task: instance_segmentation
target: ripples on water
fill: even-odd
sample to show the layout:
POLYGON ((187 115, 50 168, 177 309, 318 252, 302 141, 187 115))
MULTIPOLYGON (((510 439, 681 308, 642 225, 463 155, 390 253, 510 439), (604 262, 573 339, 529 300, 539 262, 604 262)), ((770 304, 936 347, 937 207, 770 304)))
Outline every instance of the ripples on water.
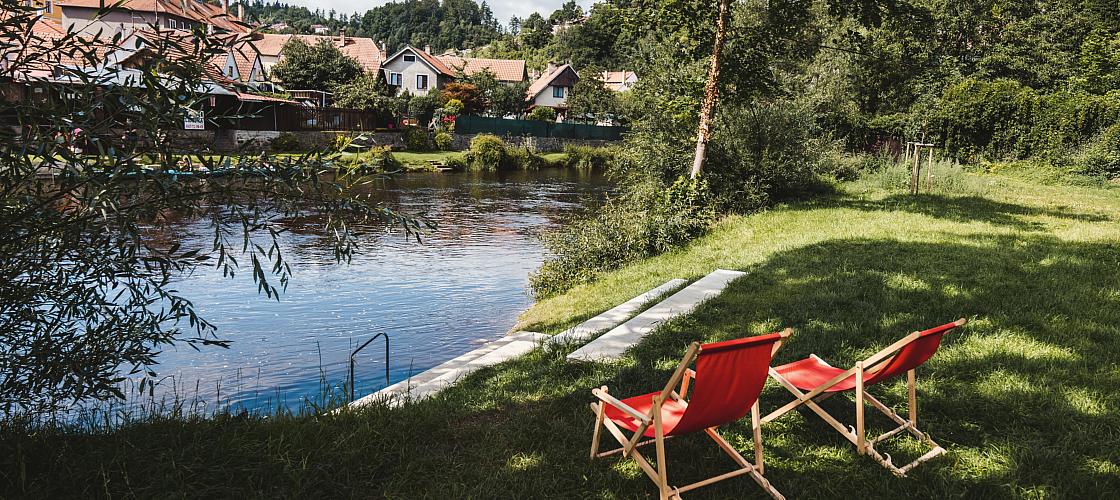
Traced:
MULTIPOLYGON (((390 384, 473 349, 481 342, 502 337, 515 323, 517 316, 533 302, 527 292, 528 276, 546 254, 538 238, 540 231, 553 228, 602 198, 609 188, 601 176, 569 169, 501 174, 403 174, 380 182, 378 194, 388 206, 409 213, 424 213, 440 225, 419 244, 399 231, 373 230, 363 236, 363 247, 349 265, 335 263, 332 246, 312 227, 294 227, 282 237, 282 247, 293 268, 293 278, 277 303, 258 293, 245 267, 233 280, 212 268, 201 269, 175 285, 218 329, 219 338, 232 341, 230 349, 206 348, 199 352, 184 345, 161 353, 157 370, 164 379, 155 389, 156 400, 172 398, 217 401, 252 410, 284 406, 293 409, 319 397, 324 382, 338 385, 346 380, 350 350, 381 330, 391 335, 390 384)), ((358 360, 356 391, 358 398, 384 386, 383 344, 379 340, 363 351, 358 360)), ((200 222, 183 226, 184 248, 209 245, 208 228, 200 222)))

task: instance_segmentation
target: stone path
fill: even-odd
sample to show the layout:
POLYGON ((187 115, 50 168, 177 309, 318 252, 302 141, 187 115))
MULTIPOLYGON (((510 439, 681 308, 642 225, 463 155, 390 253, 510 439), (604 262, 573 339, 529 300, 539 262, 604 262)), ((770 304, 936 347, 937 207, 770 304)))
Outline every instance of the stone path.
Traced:
POLYGON ((554 336, 545 343, 552 345, 557 345, 567 342, 576 342, 588 339, 594 335, 612 328, 620 324, 647 303, 662 296, 666 293, 687 283, 685 279, 673 279, 655 288, 650 290, 584 322, 554 336))

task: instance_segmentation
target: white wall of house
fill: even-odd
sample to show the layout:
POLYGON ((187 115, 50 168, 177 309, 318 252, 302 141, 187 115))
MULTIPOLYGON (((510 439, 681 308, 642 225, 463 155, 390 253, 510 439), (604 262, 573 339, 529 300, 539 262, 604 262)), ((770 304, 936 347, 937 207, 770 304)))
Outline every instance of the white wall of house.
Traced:
POLYGON ((383 63, 382 68, 386 82, 392 85, 399 84, 394 80, 399 78, 400 92, 407 91, 414 95, 425 95, 433 88, 438 88, 439 83, 438 72, 425 63, 421 57, 410 51, 406 51, 394 60, 383 63), (427 88, 419 88, 418 83, 418 76, 425 76, 427 81, 427 88), (409 58, 414 59, 409 62, 409 58), (393 75, 400 75, 399 77, 393 75))
POLYGON ((571 87, 562 87, 550 85, 534 98, 532 104, 536 106, 559 107, 566 107, 566 103, 568 95, 571 91, 571 87), (556 97, 561 94, 563 97, 556 97))
POLYGON ((270 55, 260 54, 260 61, 265 72, 271 75, 272 67, 278 63, 280 58, 279 55, 270 55))

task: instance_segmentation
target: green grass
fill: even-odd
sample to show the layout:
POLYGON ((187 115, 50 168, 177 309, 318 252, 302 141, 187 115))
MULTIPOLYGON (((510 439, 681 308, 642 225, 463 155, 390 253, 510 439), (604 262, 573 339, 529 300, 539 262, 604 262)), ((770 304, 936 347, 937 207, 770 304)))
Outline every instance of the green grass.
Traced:
POLYGON ((400 162, 410 169, 418 169, 429 170, 432 168, 428 161, 437 161, 445 163, 452 158, 462 158, 463 154, 459 152, 441 151, 433 152, 393 152, 392 155, 400 162))
MULTIPOLYGON (((844 186, 837 196, 782 206, 757 215, 729 218, 689 247, 632 265, 533 307, 520 318, 523 328, 554 332, 675 277, 697 278, 716 268, 742 269, 749 274, 693 314, 666 324, 616 365, 571 365, 562 359, 569 349, 543 351, 477 373, 431 400, 394 410, 376 407, 357 413, 310 417, 222 417, 212 420, 155 420, 108 432, 0 431, 0 497, 171 496, 232 496, 444 498, 651 497, 654 488, 634 464, 614 458, 589 461, 591 388, 607 384, 617 396, 658 389, 689 342, 742 337, 791 326, 797 333, 776 357, 781 364, 815 352, 842 366, 873 352, 910 331, 967 316, 972 323, 946 338, 941 351, 918 372, 919 422, 949 452, 900 480, 864 456, 812 414, 792 413, 764 428, 768 479, 790 498, 846 497, 899 498, 1108 497, 1120 490, 1120 222, 1120 189, 1046 185, 1019 178, 962 173, 951 191, 911 198, 874 179, 844 186)), ((690 436, 668 442, 670 479, 679 484, 727 471, 732 464, 703 436, 690 436)), ((762 498, 761 490, 745 477, 699 490, 698 498, 762 498)), ((892 380, 872 389, 885 403, 901 408, 905 401, 904 384, 892 380)), ((750 423, 738 422, 722 428, 731 443, 747 451, 750 423)), ((902 438, 883 447, 900 462, 919 453, 912 440, 902 438)), ((784 391, 770 383, 761 399, 764 412, 787 401, 784 391)), ((852 405, 836 397, 823 405, 843 420, 852 422, 852 405)), ((872 429, 884 429, 889 422, 872 412, 872 429)))

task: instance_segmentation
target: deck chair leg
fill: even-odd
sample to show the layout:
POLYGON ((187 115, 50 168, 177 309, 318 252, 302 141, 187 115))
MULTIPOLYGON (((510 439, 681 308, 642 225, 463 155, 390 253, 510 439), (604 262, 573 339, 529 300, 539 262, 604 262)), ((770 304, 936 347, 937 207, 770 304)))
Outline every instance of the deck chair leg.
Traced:
POLYGON ((781 500, 785 498, 761 473, 759 469, 750 463, 729 443, 713 428, 709 428, 704 431, 720 448, 726 454, 739 465, 742 469, 677 489, 681 492, 686 491, 745 473, 750 475, 753 480, 774 499, 781 500))
POLYGON ((857 440, 856 445, 858 453, 862 454, 866 454, 866 443, 864 413, 864 371, 862 362, 856 363, 855 396, 855 408, 856 430, 857 440))
MULTIPOLYGON (((654 482, 658 482, 658 474, 643 456, 636 450, 632 450, 624 455, 626 457, 634 459, 644 473, 654 482)), ((603 427, 618 441, 620 445, 624 445, 629 441, 618 426, 607 418, 603 423, 603 427)))
POLYGON ((764 474, 764 457, 761 431, 761 427, 759 407, 757 400, 751 408, 751 415, 755 456, 755 466, 758 470, 759 474, 764 474))
POLYGON ((866 400, 890 419, 900 426, 885 433, 868 442, 867 450, 869 455, 886 468, 899 477, 905 477, 906 473, 923 463, 944 453, 945 449, 932 440, 928 435, 917 428, 913 421, 907 421, 877 399, 869 394, 865 393, 866 400), (873 446, 895 435, 905 430, 932 449, 912 462, 901 467, 896 466, 888 455, 884 458, 873 446))
POLYGON ((667 467, 664 444, 664 434, 662 422, 661 402, 659 397, 653 397, 653 406, 652 411, 654 419, 654 423, 656 444, 655 443, 657 464, 659 493, 662 500, 668 500, 670 493, 667 476, 667 467))
MULTIPOLYGON (((776 380, 792 394, 802 403, 809 408, 847 439, 854 445, 857 443, 857 438, 856 433, 851 431, 828 413, 811 399, 806 397, 806 394, 802 392, 774 370, 770 367, 770 376, 776 380)), ((781 408, 769 414, 761 419, 761 423, 765 424, 781 416, 785 413, 781 408)))
POLYGON ((912 369, 907 372, 908 396, 908 405, 909 419, 912 425, 916 426, 917 413, 916 392, 916 377, 915 370, 912 369))
MULTIPOLYGON (((594 460, 597 456, 600 443, 600 435, 605 417, 605 410, 603 401, 596 404, 592 404, 592 407, 596 415, 595 427, 593 432, 593 436, 590 454, 590 459, 594 460)), ((605 385, 602 389, 606 391, 605 385)))

